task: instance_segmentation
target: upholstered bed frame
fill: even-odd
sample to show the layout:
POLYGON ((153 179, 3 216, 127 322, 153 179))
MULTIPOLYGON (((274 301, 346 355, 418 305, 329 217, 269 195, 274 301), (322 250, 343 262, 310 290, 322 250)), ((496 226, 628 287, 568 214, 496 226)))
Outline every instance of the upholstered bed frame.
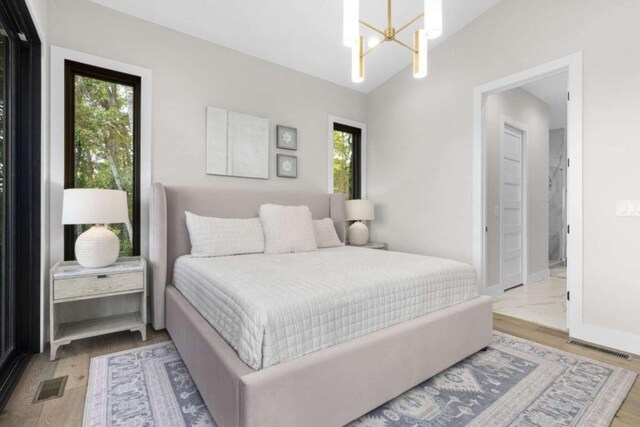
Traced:
POLYGON ((167 329, 207 405, 219 426, 285 427, 290 426, 323 427, 344 425, 490 344, 492 337, 491 299, 482 297, 319 351, 258 371, 249 368, 175 287, 170 286, 173 264, 177 257, 191 252, 184 212, 188 210, 201 215, 234 218, 256 217, 260 205, 267 202, 290 205, 308 205, 315 219, 332 217, 339 236, 344 242, 344 202, 341 195, 271 192, 189 187, 167 187, 154 183, 152 206, 152 221, 150 261, 152 270, 153 325, 155 329, 167 329))

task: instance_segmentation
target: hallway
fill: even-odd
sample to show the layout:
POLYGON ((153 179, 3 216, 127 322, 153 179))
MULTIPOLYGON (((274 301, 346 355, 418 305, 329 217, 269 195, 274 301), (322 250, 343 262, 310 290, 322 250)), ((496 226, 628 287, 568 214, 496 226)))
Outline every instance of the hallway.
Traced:
POLYGON ((552 268, 550 277, 534 284, 516 287, 505 292, 503 296, 496 299, 493 306, 494 312, 540 324, 552 328, 565 331, 567 322, 566 303, 566 266, 561 265, 552 268))

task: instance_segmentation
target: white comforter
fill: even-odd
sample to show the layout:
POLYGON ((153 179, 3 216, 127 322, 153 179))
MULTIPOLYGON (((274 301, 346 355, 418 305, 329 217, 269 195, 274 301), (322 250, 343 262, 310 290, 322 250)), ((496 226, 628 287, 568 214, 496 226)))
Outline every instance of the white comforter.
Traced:
POLYGON ((339 247, 303 253, 274 255, 257 254, 209 258, 180 257, 175 263, 173 284, 232 347, 250 368, 260 369, 347 341, 414 318, 478 297, 475 273, 471 266, 451 260, 402 253, 351 247, 339 247))

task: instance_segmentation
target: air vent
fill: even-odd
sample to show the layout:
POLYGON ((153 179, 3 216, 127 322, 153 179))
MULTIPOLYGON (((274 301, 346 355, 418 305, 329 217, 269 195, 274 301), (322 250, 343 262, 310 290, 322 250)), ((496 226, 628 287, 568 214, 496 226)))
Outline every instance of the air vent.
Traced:
POLYGON ((622 352, 602 347, 596 345, 575 340, 569 339, 567 343, 585 348, 589 350, 595 351, 606 354, 623 359, 628 360, 632 360, 634 356, 622 352))
POLYGON ((42 381, 39 385, 35 396, 32 403, 37 403, 52 399, 58 398, 63 396, 64 391, 66 383, 68 376, 64 376, 42 381))

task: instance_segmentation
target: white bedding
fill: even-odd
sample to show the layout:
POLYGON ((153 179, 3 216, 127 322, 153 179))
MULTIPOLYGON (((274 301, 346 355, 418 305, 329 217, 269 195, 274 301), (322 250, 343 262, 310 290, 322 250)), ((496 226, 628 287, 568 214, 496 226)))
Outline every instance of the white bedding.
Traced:
POLYGON ((302 253, 269 255, 255 254, 210 258, 180 257, 175 263, 173 284, 231 346, 248 366, 254 369, 261 369, 377 331, 474 298, 478 295, 475 273, 471 266, 451 260, 394 252, 351 247, 337 247, 302 253))

